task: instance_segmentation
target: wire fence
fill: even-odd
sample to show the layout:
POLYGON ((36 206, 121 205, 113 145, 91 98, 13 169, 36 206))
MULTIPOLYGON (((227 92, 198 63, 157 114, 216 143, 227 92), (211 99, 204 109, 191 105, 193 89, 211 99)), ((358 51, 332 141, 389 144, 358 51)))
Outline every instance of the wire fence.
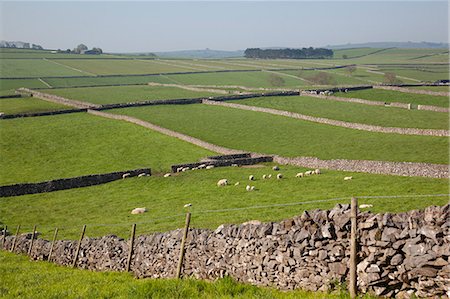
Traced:
MULTIPOLYGON (((99 233, 110 233, 114 231, 128 232, 128 227, 133 224, 137 225, 141 234, 155 233, 157 229, 147 226, 155 223, 164 224, 163 227, 170 227, 174 229, 181 227, 186 213, 178 213, 176 214, 161 215, 160 217, 147 218, 141 221, 131 221, 115 223, 94 223, 84 222, 77 225, 52 225, 41 225, 33 223, 21 223, 9 224, 9 230, 12 232, 16 226, 20 224, 22 232, 31 231, 34 225, 37 225, 38 230, 50 234, 56 227, 63 233, 60 235, 72 236, 78 233, 82 225, 87 225, 88 231, 95 232, 94 235, 99 235, 99 233), (114 228, 109 230, 106 228, 114 228)), ((341 197, 322 199, 297 201, 293 202, 269 204, 265 205, 255 205, 218 209, 199 209, 195 206, 186 207, 186 211, 189 211, 194 219, 201 220, 202 215, 222 214, 215 219, 215 222, 230 223, 235 223, 244 222, 250 220, 247 214, 239 214, 236 212, 243 212, 253 210, 265 210, 266 214, 270 214, 274 209, 306 205, 311 205, 335 202, 342 204, 350 204, 351 195, 348 197, 341 197)), ((439 198, 446 197, 450 199, 450 194, 405 194, 401 195, 384 195, 354 196, 359 199, 394 199, 417 198, 439 198)), ((0 230, 3 232, 8 223, 0 224, 0 230)), ((318 206, 311 208, 317 208, 318 206)), ((293 211, 294 213, 299 211, 293 211)))

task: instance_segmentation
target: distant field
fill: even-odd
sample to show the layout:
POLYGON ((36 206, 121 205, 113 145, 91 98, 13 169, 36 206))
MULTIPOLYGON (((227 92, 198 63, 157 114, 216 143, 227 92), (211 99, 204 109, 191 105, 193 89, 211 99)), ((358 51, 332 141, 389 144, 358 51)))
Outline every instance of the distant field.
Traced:
POLYGON ((101 87, 80 88, 45 90, 44 92, 53 94, 76 100, 99 104, 120 103, 132 102, 149 100, 164 99, 190 98, 216 96, 217 94, 209 92, 196 92, 173 87, 150 86, 142 85, 138 85, 136 86, 123 86, 101 87))
MULTIPOLYGON (((154 176, 145 178, 133 178, 91 187, 1 199, 0 214, 3 223, 11 227, 21 224, 24 231, 31 229, 35 223, 44 238, 50 238, 55 227, 60 228, 59 239, 76 239, 83 224, 87 224, 87 237, 111 234, 127 237, 132 223, 137 223, 137 234, 171 230, 183 227, 185 210, 183 206, 187 203, 192 203, 191 227, 214 229, 222 223, 240 223, 254 219, 262 221, 278 221, 299 215, 304 211, 318 208, 329 209, 340 203, 349 203, 351 196, 429 194, 448 193, 448 180, 442 179, 391 176, 323 170, 323 174, 301 179, 295 178, 296 172, 303 172, 307 169, 290 166, 280 166, 284 177, 281 181, 274 178, 278 172, 272 170, 272 163, 257 168, 231 167, 218 168, 180 173, 168 178, 154 176), (307 203, 299 205, 229 211, 213 213, 201 213, 207 210, 217 210, 321 200, 332 198, 344 198, 325 202, 307 203), (252 184, 259 190, 248 193, 245 189, 249 175, 253 175, 257 178, 252 184), (141 215, 131 215, 130 211, 136 207, 147 207, 150 211, 141 215), (217 181, 226 177, 231 184, 223 188, 216 187, 217 181), (262 180, 262 174, 272 174, 273 178, 269 180, 262 180), (344 176, 354 176, 352 181, 343 181, 344 176), (233 186, 237 182, 241 183, 237 186, 233 186), (16 213, 19 208, 22 212, 16 213)), ((443 205, 447 202, 445 197, 422 199, 360 199, 361 203, 370 203, 374 205, 372 212, 397 212, 421 208, 431 205, 443 205)))
POLYGON ((351 58, 369 55, 375 52, 377 52, 386 49, 376 48, 352 48, 350 49, 343 49, 333 50, 334 54, 333 58, 338 59, 345 58, 342 56, 346 55, 348 57, 346 58, 351 58))
POLYGON ((58 78, 46 79, 46 82, 50 84, 53 87, 67 87, 82 86, 103 85, 126 84, 145 84, 149 82, 164 83, 175 83, 170 80, 164 76, 157 76, 131 76, 109 77, 94 77, 72 78, 58 78))
POLYGON ((358 78, 353 78, 344 74, 331 71, 321 71, 303 70, 298 71, 282 71, 285 73, 299 77, 309 81, 316 85, 361 85, 370 84, 366 80, 358 78), (330 81, 324 84, 313 78, 321 74, 326 74, 330 75, 330 81))
POLYGON ((43 88, 47 87, 46 85, 37 79, 2 79, 4 80, 0 80, 0 90, 7 92, 7 94, 14 94, 14 90, 21 87, 34 88, 43 88))
POLYGON ((228 73, 219 73, 201 74, 179 75, 171 75, 167 77, 180 84, 186 84, 219 85, 217 86, 226 85, 235 85, 251 87, 265 87, 269 88, 280 87, 297 87, 303 85, 304 81, 286 76, 276 75, 283 78, 284 82, 283 86, 275 86, 271 84, 270 77, 271 73, 265 72, 237 72, 235 73, 232 72, 228 73))
POLYGON ((114 109, 111 113, 130 115, 209 142, 231 148, 269 154, 278 154, 284 156, 313 156, 325 159, 363 159, 370 160, 448 163, 448 139, 443 137, 414 136, 368 132, 326 125, 258 112, 223 107, 196 104, 192 105, 183 105, 159 106, 119 109, 114 109))
POLYGON ((58 60, 57 62, 67 66, 79 69, 86 72, 98 75, 117 74, 147 74, 154 73, 177 72, 188 72, 193 70, 185 67, 173 65, 169 65, 152 60, 113 60, 115 61, 107 60, 94 60, 90 59, 82 60, 71 60, 58 60))
POLYGON ((41 100, 31 97, 23 97, 21 98, 12 98, 0 99, 0 112, 7 114, 27 113, 34 112, 40 112, 56 110, 67 109, 71 109, 71 107, 66 106, 41 100))
POLYGON ((361 123, 375 125, 386 127, 395 127, 439 129, 448 129, 449 122, 447 113, 437 113, 428 111, 408 110, 398 108, 371 106, 361 104, 340 102, 305 96, 291 96, 287 97, 274 97, 256 98, 232 101, 239 104, 264 107, 321 117, 350 122, 361 123))
POLYGON ((359 98, 369 100, 385 102, 397 102, 417 104, 426 105, 431 105, 443 107, 449 107, 449 101, 448 97, 442 96, 434 96, 401 92, 397 91, 384 90, 376 89, 369 89, 365 90, 353 91, 346 93, 337 93, 334 95, 338 96, 354 98, 359 98))
POLYGON ((198 147, 144 128, 129 123, 97 117, 83 113, 76 114, 5 120, 1 120, 0 137, 0 166, 1 170, 0 179, 1 185, 23 182, 34 182, 52 179, 146 167, 150 167, 154 172, 167 171, 172 164, 190 161, 195 161, 212 153, 198 147))
POLYGON ((14 59, 0 59, 0 77, 8 78, 23 77, 34 77, 57 76, 78 76, 82 74, 75 70, 56 64, 46 60, 14 59))

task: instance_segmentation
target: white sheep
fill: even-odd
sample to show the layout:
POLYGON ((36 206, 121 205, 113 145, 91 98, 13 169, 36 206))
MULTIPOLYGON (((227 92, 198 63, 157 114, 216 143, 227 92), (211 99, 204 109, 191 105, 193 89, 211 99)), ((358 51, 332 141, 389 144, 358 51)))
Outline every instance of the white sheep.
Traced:
POLYGON ((166 173, 165 175, 164 173, 164 178, 170 177, 171 175, 171 173, 166 173))
POLYGON ((206 169, 210 169, 214 168, 214 165, 210 165, 206 166, 206 169))
POLYGON ((141 214, 147 212, 147 210, 144 206, 144 208, 136 208, 131 211, 131 214, 141 214))
POLYGON ((266 177, 269 179, 273 176, 270 174, 266 177))
POLYGON ((250 182, 251 181, 255 180, 254 175, 250 175, 249 178, 250 182))
POLYGON ((182 169, 182 172, 185 172, 191 169, 188 167, 186 167, 182 169))
POLYGON ((202 164, 197 167, 200 169, 202 169, 206 167, 206 164, 202 164))
POLYGON ((262 179, 267 179, 267 175, 265 173, 262 177, 262 179))
POLYGON ((275 171, 278 171, 280 169, 279 166, 274 166, 271 168, 275 171))
POLYGON ((280 173, 277 174, 277 179, 282 179, 283 177, 284 176, 280 173))
POLYGON ((148 175, 145 173, 141 173, 137 176, 140 177, 138 178, 143 177, 148 175))
POLYGON ((122 175, 122 179, 124 179, 128 177, 130 177, 131 174, 130 173, 126 173, 122 175))
POLYGON ((178 167, 176 172, 181 172, 183 169, 183 167, 178 167))
POLYGON ((246 187, 246 191, 251 191, 251 186, 247 185, 246 187))
POLYGON ((350 177, 344 177, 344 181, 351 180, 352 180, 352 176, 348 176, 350 177))
POLYGON ((222 179, 217 182, 217 186, 224 186, 228 185, 228 183, 227 179, 222 179))
POLYGON ((316 169, 315 168, 314 173, 318 175, 321 174, 321 173, 320 169, 316 169))
POLYGON ((184 208, 192 207, 191 206, 193 205, 190 203, 186 204, 185 203, 184 208))
POLYGON ((313 171, 307 171, 303 174, 305 174, 305 176, 309 176, 312 175, 313 171))
POLYGON ((233 185, 237 186, 241 183, 239 182, 237 182, 233 185))
POLYGON ((374 206, 371 204, 361 204, 359 207, 360 209, 371 208, 374 206))
POLYGON ((304 176, 304 174, 302 173, 297 173, 296 176, 298 178, 303 178, 304 176))
POLYGON ((231 164, 232 167, 238 167, 238 164, 231 164))

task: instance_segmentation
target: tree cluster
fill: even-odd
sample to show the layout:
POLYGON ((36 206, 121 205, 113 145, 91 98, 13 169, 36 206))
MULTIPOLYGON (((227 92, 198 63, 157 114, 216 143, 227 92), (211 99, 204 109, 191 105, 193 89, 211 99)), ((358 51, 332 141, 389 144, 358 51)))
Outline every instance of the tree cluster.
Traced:
POLYGON ((58 52, 61 53, 80 54, 87 54, 98 55, 103 53, 102 49, 97 47, 93 47, 90 51, 87 46, 83 44, 81 44, 72 50, 69 49, 65 50, 58 49, 58 52))
POLYGON ((244 53, 245 58, 275 59, 320 59, 329 58, 333 57, 333 51, 329 49, 321 48, 311 48, 293 49, 288 48, 284 49, 269 49, 251 48, 247 48, 244 53))

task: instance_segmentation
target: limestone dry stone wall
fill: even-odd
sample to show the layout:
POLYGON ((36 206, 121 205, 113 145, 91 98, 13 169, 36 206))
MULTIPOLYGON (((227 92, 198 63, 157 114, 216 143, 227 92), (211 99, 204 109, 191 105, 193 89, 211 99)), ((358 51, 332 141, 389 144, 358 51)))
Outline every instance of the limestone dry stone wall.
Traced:
MULTIPOLYGON (((274 286, 280 289, 330 290, 338 284, 349 281, 349 259, 350 205, 338 205, 330 210, 314 210, 278 223, 261 223, 255 222, 239 225, 221 225, 214 231, 203 229, 190 229, 186 243, 186 252, 182 275, 203 279, 213 279, 229 275, 242 282, 265 286, 274 286)), ((450 271, 450 224, 449 205, 442 207, 429 207, 424 210, 395 214, 374 214, 367 212, 360 213, 358 219, 358 252, 357 279, 359 292, 400 298, 423 297, 448 298, 450 271)), ((134 242, 131 269, 137 277, 167 278, 175 276, 182 234, 181 229, 168 232, 139 236, 134 242)), ((109 270, 120 271, 125 269, 127 255, 130 249, 126 240, 111 235, 103 237, 83 239, 77 264, 79 268, 101 271, 109 270)), ((58 264, 71 266, 77 241, 56 241, 51 260, 58 264)), ((50 242, 39 239, 34 241, 31 253, 32 259, 47 260, 50 249, 50 242)), ((15 252, 28 253, 31 234, 20 235, 16 242, 15 252)), ((7 236, 3 248, 11 248, 15 236, 7 236)))

